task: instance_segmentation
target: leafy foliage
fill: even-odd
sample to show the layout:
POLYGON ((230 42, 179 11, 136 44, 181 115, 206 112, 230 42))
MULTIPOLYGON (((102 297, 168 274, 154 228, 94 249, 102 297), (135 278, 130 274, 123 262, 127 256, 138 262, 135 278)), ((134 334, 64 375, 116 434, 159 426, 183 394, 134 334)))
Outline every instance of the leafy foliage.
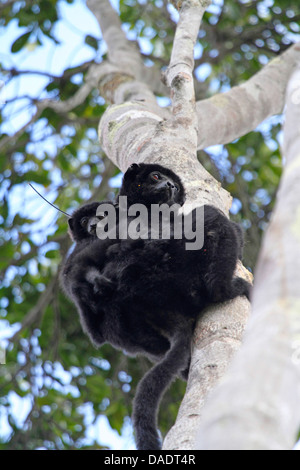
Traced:
MULTIPOLYGON (((110 196, 115 191, 110 180, 120 172, 103 156, 98 143, 96 130, 99 119, 106 108, 105 102, 96 90, 70 111, 58 112, 50 105, 39 112, 36 105, 46 99, 67 102, 82 87, 89 65, 105 55, 100 36, 90 31, 81 31, 81 45, 88 48, 87 59, 67 65, 59 73, 50 64, 47 70, 32 67, 38 74, 22 68, 21 57, 32 57, 50 43, 57 49, 61 43, 57 28, 69 20, 61 15, 60 6, 76 3, 71 0, 23 0, 0 4, 2 32, 10 38, 9 59, 1 54, 2 76, 6 88, 16 88, 1 108, 0 169, 0 265, 1 285, 0 316, 2 329, 7 328, 10 339, 0 343, 6 354, 6 364, 0 365, 1 449, 47 449, 102 448, 103 436, 92 435, 88 432, 99 416, 106 415, 112 428, 120 432, 131 411, 131 402, 137 382, 149 365, 144 359, 132 359, 107 346, 98 351, 91 346, 82 332, 75 308, 68 302, 59 288, 58 273, 60 263, 70 246, 66 218, 45 204, 28 186, 29 181, 46 197, 67 212, 90 199, 100 200, 110 196), (29 76, 35 86, 23 95, 15 90, 29 76), (10 28, 14 28, 15 36, 11 39, 10 28)), ((299 33, 299 7, 297 1, 273 0, 251 1, 215 0, 204 19, 196 49, 196 89, 198 99, 223 91, 248 79, 270 60, 289 46, 299 33)), ((278 143, 281 118, 276 118, 233 144, 199 152, 199 159, 234 196, 233 215, 247 228, 246 265, 254 268, 261 237, 270 216, 281 173, 281 162, 278 143)), ((176 23, 176 11, 163 0, 120 0, 120 17, 130 38, 139 41, 147 65, 167 66, 170 55, 176 23)), ((160 420, 163 433, 172 425, 184 390, 184 384, 177 381, 164 399, 160 420)))

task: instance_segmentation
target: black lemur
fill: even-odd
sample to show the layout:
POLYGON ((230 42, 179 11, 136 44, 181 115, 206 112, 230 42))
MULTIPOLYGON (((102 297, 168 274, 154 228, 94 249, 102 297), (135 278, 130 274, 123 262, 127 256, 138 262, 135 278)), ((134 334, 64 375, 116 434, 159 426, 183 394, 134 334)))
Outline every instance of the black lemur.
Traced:
MULTIPOLYGON (((243 238, 241 229, 234 223, 230 221, 217 209, 208 205, 204 206, 204 243, 202 248, 196 251, 187 251, 184 239, 155 239, 133 240, 117 238, 113 240, 98 240, 95 231, 95 206, 88 205, 78 210, 69 222, 71 234, 76 243, 75 249, 67 259, 62 271, 62 283, 65 290, 78 309, 83 328, 96 346, 108 343, 131 354, 144 354, 156 363, 139 383, 133 406, 133 421, 138 449, 153 450, 162 448, 157 431, 157 415, 160 400, 165 390, 176 376, 187 378, 190 360, 192 335, 196 320, 203 309, 211 303, 225 301, 244 294, 249 298, 250 286, 245 280, 233 276, 237 261, 242 255, 243 238)), ((125 172, 119 196, 128 196, 128 207, 136 203, 144 204, 148 209, 154 204, 162 203, 183 205, 185 201, 185 190, 179 177, 172 171, 157 164, 134 164, 125 172)))

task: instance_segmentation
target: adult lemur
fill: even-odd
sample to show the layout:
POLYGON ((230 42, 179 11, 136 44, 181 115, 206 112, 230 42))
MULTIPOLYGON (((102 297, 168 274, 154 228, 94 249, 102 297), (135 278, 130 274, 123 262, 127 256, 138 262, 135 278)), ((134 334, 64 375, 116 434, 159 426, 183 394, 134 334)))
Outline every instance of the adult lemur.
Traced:
MULTIPOLYGON (((80 208, 69 221, 71 235, 76 244, 75 249, 65 262, 62 272, 62 283, 65 290, 77 307, 83 328, 97 347, 107 342, 131 354, 144 354, 156 363, 139 383, 133 406, 133 421, 138 449, 159 450, 161 446, 157 431, 157 413, 160 400, 165 390, 176 376, 187 378, 190 359, 191 338, 197 317, 206 306, 214 302, 221 302, 243 294, 249 298, 250 285, 241 278, 233 277, 237 261, 242 252, 242 234, 237 225, 231 222, 217 209, 208 205, 204 207, 204 243, 202 248, 196 251, 186 250, 185 240, 172 237, 168 239, 121 239, 118 229, 116 239, 99 240, 96 235, 96 208, 100 203, 93 203, 80 208)), ((182 206, 185 201, 185 192, 180 178, 172 171, 156 164, 134 164, 125 173, 119 196, 128 196, 128 208, 137 202, 150 209, 152 204, 164 203, 170 206, 176 203, 182 206)), ((118 210, 118 198, 114 204, 118 210)))

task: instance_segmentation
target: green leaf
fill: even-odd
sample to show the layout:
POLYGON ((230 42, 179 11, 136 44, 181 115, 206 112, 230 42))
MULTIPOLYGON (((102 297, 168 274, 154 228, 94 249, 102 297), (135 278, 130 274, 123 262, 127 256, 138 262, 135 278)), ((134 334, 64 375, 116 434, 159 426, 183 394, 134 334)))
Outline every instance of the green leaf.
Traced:
POLYGON ((12 45, 11 48, 11 52, 16 53, 20 51, 27 43, 31 34, 31 30, 30 32, 25 33, 18 38, 12 45))
POLYGON ((88 34, 85 38, 85 43, 96 50, 98 50, 98 39, 93 36, 89 35, 88 34))
POLYGON ((49 250, 46 254, 45 252, 45 257, 49 259, 56 259, 58 257, 58 253, 57 250, 49 250))

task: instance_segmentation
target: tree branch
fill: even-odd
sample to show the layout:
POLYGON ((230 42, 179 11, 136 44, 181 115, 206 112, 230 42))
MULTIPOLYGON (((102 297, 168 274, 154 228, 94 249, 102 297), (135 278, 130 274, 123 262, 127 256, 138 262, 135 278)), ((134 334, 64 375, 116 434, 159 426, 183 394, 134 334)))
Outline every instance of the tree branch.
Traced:
POLYGON ((195 142, 195 151, 196 153, 198 124, 195 106, 195 96, 193 75, 194 63, 194 48, 197 38, 202 18, 206 8, 210 5, 211 0, 189 0, 182 3, 180 9, 180 16, 175 35, 170 63, 165 75, 165 81, 171 89, 173 123, 180 131, 189 131, 191 137, 195 142))
POLYGON ((18 76, 27 74, 34 75, 38 75, 46 77, 52 80, 69 80, 71 76, 75 75, 76 73, 85 71, 87 69, 92 65, 92 61, 88 61, 76 67, 72 67, 71 69, 67 69, 62 75, 55 75, 50 73, 46 71, 36 70, 25 70, 17 69, 14 67, 7 69, 1 67, 1 73, 9 76, 9 80, 13 78, 18 76))
POLYGON ((135 43, 127 40, 126 36, 121 27, 121 23, 119 17, 108 0, 87 0, 87 5, 97 19, 104 39, 107 45, 108 51, 108 58, 110 63, 118 66, 127 74, 132 75, 133 70, 135 75, 139 79, 143 65, 140 54, 135 43))
POLYGON ((108 0, 87 0, 87 5, 97 19, 104 39, 107 45, 109 62, 106 64, 107 72, 104 78, 104 82, 100 83, 100 89, 109 100, 113 103, 122 103, 129 100, 146 101, 154 107, 158 107, 155 97, 148 85, 152 81, 153 85, 153 71, 149 72, 149 70, 143 63, 141 55, 135 42, 127 40, 126 36, 121 27, 120 19, 108 0), (109 94, 106 93, 109 89, 109 94))
POLYGON ((57 273, 55 277, 51 280, 46 289, 40 296, 35 306, 29 311, 25 317, 22 322, 21 328, 14 334, 10 340, 12 343, 16 341, 20 334, 25 328, 29 327, 34 324, 36 325, 42 317, 46 308, 50 304, 53 297, 53 292, 57 285, 58 281, 59 273, 57 273))
MULTIPOLYGON (((122 28, 120 19, 108 0, 87 0, 87 5, 97 19, 104 39, 107 45, 108 51, 108 59, 110 64, 115 66, 119 74, 129 75, 139 82, 139 86, 144 88, 144 93, 148 94, 149 90, 153 92, 162 93, 168 96, 168 89, 162 84, 161 80, 160 71, 154 66, 150 68, 145 66, 143 62, 142 55, 139 50, 138 45, 135 41, 128 41, 122 28)), ((111 101, 115 103, 124 102, 120 101, 111 101)), ((128 96, 126 101, 128 101, 128 96)))
MULTIPOLYGON (((181 404, 175 424, 165 437, 163 450, 195 450, 195 438, 201 419, 202 409, 206 403, 207 397, 224 375, 235 354, 240 347, 244 328, 250 313, 250 303, 244 298, 240 297, 224 304, 211 307, 201 314, 194 336, 192 351, 192 359, 186 392, 181 404)), ((251 282, 250 276, 247 281, 251 282)))
MULTIPOLYGON (((15 2, 15 0, 6 0, 5 2, 5 0, 1 2, 0 7, 0 11, 3 10, 8 7, 10 8, 15 2)), ((25 0, 25 4, 29 3, 29 0, 25 0)))
POLYGON ((229 143, 253 130, 263 121, 272 115, 279 114, 283 111, 286 87, 291 75, 298 65, 300 58, 300 42, 291 47, 280 56, 274 59, 259 72, 242 85, 232 88, 229 92, 222 94, 218 94, 208 99, 196 103, 199 124, 198 141, 198 149, 202 149, 212 145, 229 143))
POLYGON ((47 108, 52 108, 55 112, 63 114, 67 113, 82 103, 93 89, 98 87, 99 81, 103 74, 104 64, 94 64, 90 66, 85 79, 85 82, 72 97, 64 101, 58 101, 46 99, 35 102, 36 108, 35 112, 26 124, 21 127, 14 135, 4 137, 0 142, 0 152, 5 150, 7 146, 13 145, 16 141, 29 126, 38 120, 42 113, 47 108))

